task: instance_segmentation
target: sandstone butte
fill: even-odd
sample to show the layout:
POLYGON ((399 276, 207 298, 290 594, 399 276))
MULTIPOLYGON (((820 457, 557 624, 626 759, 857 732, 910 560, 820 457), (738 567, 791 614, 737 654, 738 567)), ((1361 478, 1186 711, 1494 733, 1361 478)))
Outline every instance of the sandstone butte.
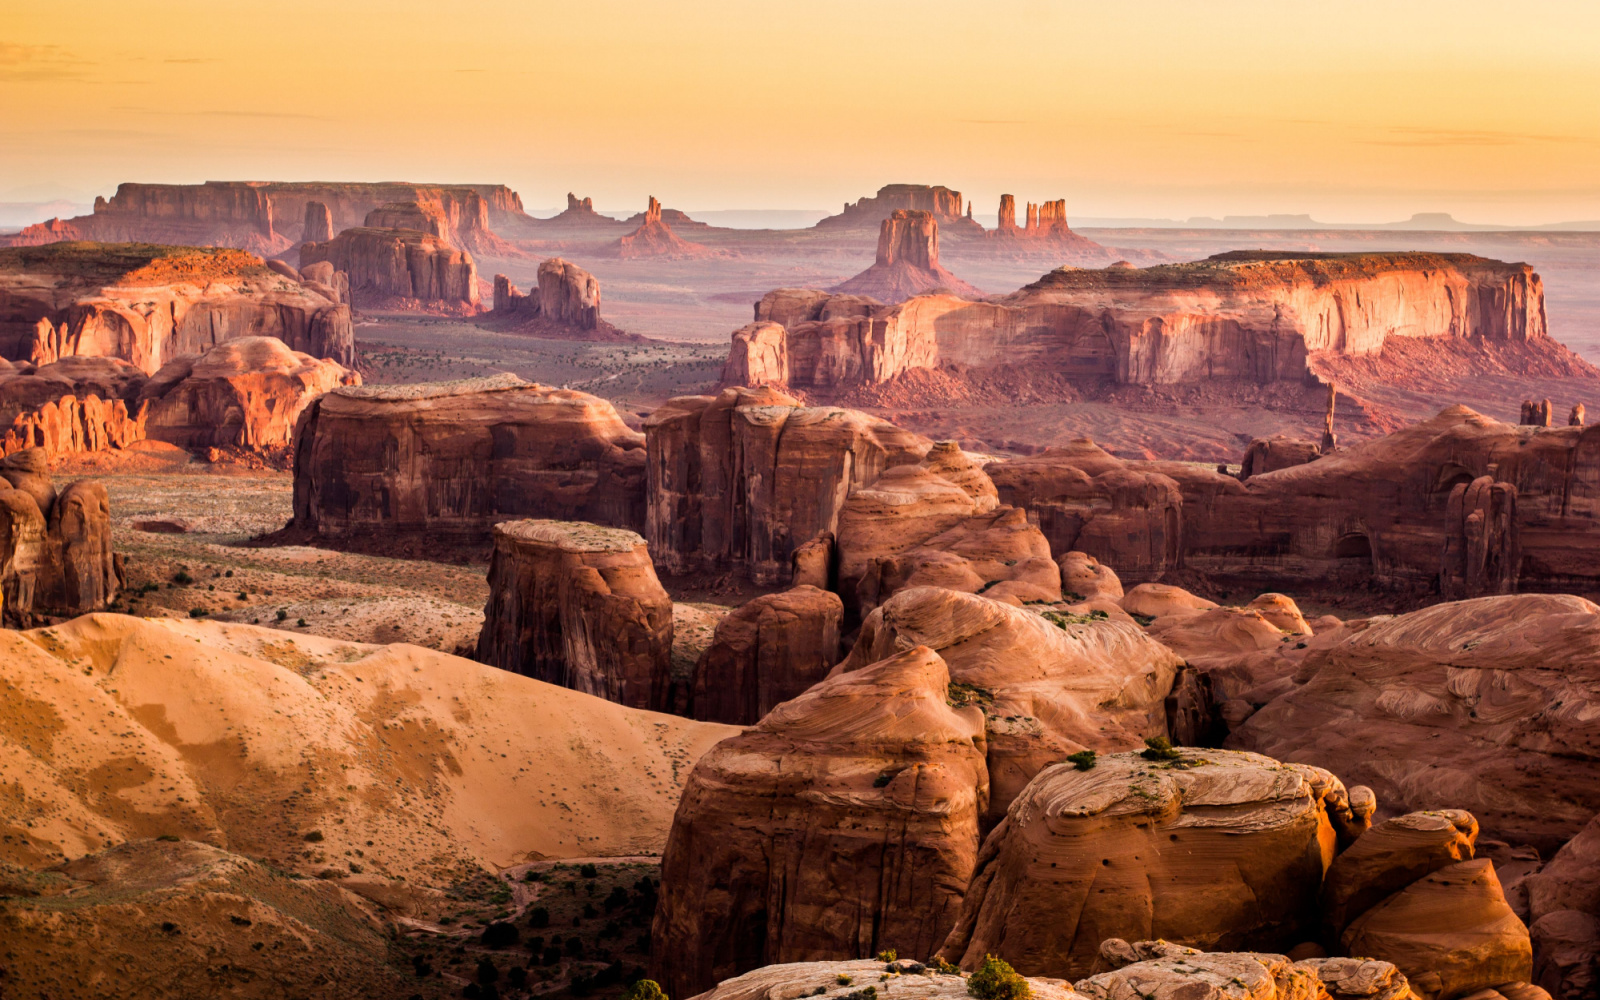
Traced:
POLYGON ((649 200, 647 209, 635 230, 621 237, 601 252, 606 255, 626 259, 650 258, 654 257, 679 259, 708 257, 715 254, 710 248, 684 240, 675 233, 664 218, 660 202, 652 196, 649 200))
POLYGON ((343 230, 326 243, 301 243, 298 256, 302 266, 326 263, 347 274, 354 305, 371 308, 421 309, 455 315, 473 315, 481 310, 476 264, 471 254, 447 240, 448 220, 432 203, 406 202, 381 206, 368 214, 362 226, 343 230))
POLYGON ((500 256, 515 255, 516 251, 493 232, 490 225, 512 225, 527 219, 519 195, 503 185, 448 185, 397 183, 286 182, 212 182, 194 185, 123 183, 110 199, 97 197, 93 214, 31 226, 9 240, 13 247, 73 240, 232 247, 264 255, 280 255, 302 242, 328 238, 345 229, 362 226, 368 213, 389 203, 414 202, 432 204, 443 218, 449 242, 474 252, 500 256), (325 208, 330 227, 326 235, 306 231, 306 221, 322 214, 308 209, 312 204, 325 208))
POLYGON ((963 199, 961 193, 942 186, 906 184, 889 184, 880 188, 876 195, 862 198, 855 202, 846 202, 840 214, 822 219, 815 226, 819 229, 871 229, 880 227, 882 222, 899 210, 930 213, 939 224, 953 227, 965 235, 982 234, 982 227, 971 219, 970 209, 963 215, 963 199))
POLYGON ((1223 378, 1259 383, 1306 380, 1320 357, 1375 355, 1390 337, 1446 337, 1504 342, 1537 352, 1569 354, 1547 336, 1542 282, 1530 267, 1455 253, 1328 254, 1239 251, 1189 263, 1140 268, 1058 269, 1012 294, 978 302, 952 295, 926 294, 892 305, 830 309, 828 297, 809 290, 782 289, 769 293, 756 308, 755 320, 778 323, 785 331, 755 359, 736 335, 726 376, 823 393, 890 381, 908 369, 954 364, 977 368, 1021 364, 1067 376, 1136 384, 1171 384, 1223 378))
POLYGON ((0 250, 0 357, 43 365, 71 356, 120 357, 149 375, 178 354, 197 353, 223 341, 243 336, 273 336, 302 353, 354 367, 355 353, 349 308, 324 294, 327 286, 302 282, 268 266, 259 258, 239 250, 147 245, 70 242, 0 250))
POLYGON ((934 292, 961 297, 981 297, 982 292, 954 275, 939 263, 938 222, 933 213, 913 210, 896 210, 881 222, 875 261, 871 267, 831 289, 836 294, 868 297, 888 303, 898 303, 917 295, 934 292))
POLYGON ((94 479, 77 480, 57 491, 43 449, 31 448, 0 458, 0 623, 7 627, 27 627, 42 613, 74 615, 105 608, 115 597, 123 582, 121 564, 112 551, 110 504, 105 486, 94 479))
POLYGON ((304 408, 294 431, 294 527, 328 538, 408 539, 451 546, 488 542, 494 523, 527 515, 637 529, 645 522, 645 436, 628 429, 610 403, 585 393, 532 384, 508 374, 454 382, 335 388, 304 408))
POLYGON ((637 338, 618 329, 601 318, 601 287, 598 279, 588 271, 559 257, 542 260, 537 272, 537 286, 524 295, 504 274, 495 274, 493 286, 493 309, 490 319, 506 322, 519 332, 564 339, 591 340, 624 340, 637 338))

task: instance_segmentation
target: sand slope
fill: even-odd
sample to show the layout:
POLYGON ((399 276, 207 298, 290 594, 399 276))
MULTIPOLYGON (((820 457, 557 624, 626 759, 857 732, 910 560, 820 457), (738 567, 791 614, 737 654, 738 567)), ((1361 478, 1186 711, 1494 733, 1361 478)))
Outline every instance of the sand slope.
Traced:
POLYGON ((634 710, 418 646, 367 645, 242 625, 96 614, 34 632, 0 632, 0 860, 41 868, 137 837, 179 836, 308 873, 439 885, 483 866, 499 868, 530 858, 628 855, 661 852, 683 782, 697 758, 735 728, 634 710))

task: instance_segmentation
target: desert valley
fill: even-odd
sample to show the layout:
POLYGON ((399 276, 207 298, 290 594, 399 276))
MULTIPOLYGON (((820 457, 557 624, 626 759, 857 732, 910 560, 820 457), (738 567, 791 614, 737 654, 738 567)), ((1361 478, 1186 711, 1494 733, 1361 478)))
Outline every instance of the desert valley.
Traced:
POLYGON ((1588 1000, 1600 992, 1600 427, 1600 227, 1465 227, 1438 216, 1372 227, 1259 220, 1077 224, 1070 189, 974 202, 954 187, 893 179, 806 226, 719 225, 646 195, 629 216, 573 191, 563 207, 531 211, 511 184, 436 180, 122 182, 89 208, 0 229, 0 998, 261 998, 794 1000, 1588 1000))

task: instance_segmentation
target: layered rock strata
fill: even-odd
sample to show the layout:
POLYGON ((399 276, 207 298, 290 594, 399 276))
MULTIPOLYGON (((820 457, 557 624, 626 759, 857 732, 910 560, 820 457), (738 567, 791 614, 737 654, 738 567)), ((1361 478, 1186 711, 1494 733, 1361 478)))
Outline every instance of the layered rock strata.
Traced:
POLYGON ((481 662, 636 708, 662 709, 668 700, 672 633, 672 603, 656 576, 642 537, 632 532, 580 522, 525 520, 498 523, 494 529, 494 550, 489 572, 490 595, 475 657, 481 662))
POLYGON ((108 493, 103 484, 93 480, 77 480, 58 492, 52 482, 44 450, 32 447, 0 459, 0 602, 0 620, 10 626, 29 628, 36 614, 76 614, 103 609, 114 599, 122 583, 120 564, 112 549, 108 493))
POLYGON ((875 262, 870 268, 829 290, 838 294, 867 296, 889 303, 898 303, 917 295, 935 291, 954 296, 982 296, 979 290, 958 278, 940 264, 937 220, 930 212, 897 210, 882 221, 875 262))
POLYGON ((274 336, 294 350, 354 367, 355 353, 349 307, 329 297, 314 283, 298 282, 270 269, 261 259, 237 250, 122 244, 60 243, 42 247, 0 250, 0 356, 45 365, 70 356, 118 357, 150 375, 177 354, 198 353, 218 343, 243 336, 274 336))
POLYGON ((787 395, 769 390, 728 389, 715 396, 674 397, 646 418, 649 514, 646 535, 658 564, 671 574, 741 568, 756 583, 781 583, 791 579, 791 556, 797 547, 837 527, 839 512, 851 491, 876 479, 888 466, 918 461, 931 446, 924 438, 857 411, 830 407, 804 407, 787 395))
POLYGON ((731 976, 772 963, 864 957, 892 947, 909 956, 931 953, 957 913, 974 861, 988 786, 981 745, 983 726, 976 711, 951 709, 946 699, 950 678, 942 659, 927 647, 916 647, 870 666, 830 678, 771 711, 757 726, 720 744, 697 763, 684 789, 663 859, 660 900, 652 929, 652 975, 670 995, 691 996, 731 976))
POLYGON ((482 542, 498 520, 532 516, 638 529, 645 521, 645 436, 628 429, 610 403, 584 393, 529 384, 510 374, 483 379, 405 386, 336 388, 305 407, 294 433, 295 526, 329 538, 369 536, 482 542))
POLYGON ((696 719, 740 725, 753 725, 780 703, 799 695, 824 678, 839 660, 840 633, 844 607, 837 595, 807 584, 786 591, 754 598, 721 619, 716 625, 713 640, 694 668, 690 715, 696 719))
POLYGON ((841 214, 823 219, 817 223, 817 228, 871 229, 877 227, 895 212, 900 210, 926 212, 942 223, 953 223, 964 219, 962 194, 942 186, 903 184, 888 184, 879 189, 876 195, 862 198, 853 203, 845 202, 841 214))
POLYGON ((28 448, 41 448, 47 456, 125 449, 146 437, 145 410, 135 402, 131 409, 128 400, 136 397, 145 380, 144 373, 119 359, 71 357, 36 368, 25 363, 16 365, 0 360, 0 458, 28 448))
POLYGON ((538 268, 536 289, 525 295, 503 275, 495 275, 493 313, 496 318, 511 318, 521 326, 533 325, 541 332, 548 327, 553 332, 574 332, 581 336, 602 332, 616 334, 615 328, 600 318, 601 290, 599 281, 587 271, 557 256, 543 261, 538 268))
POLYGON ((451 244, 440 234, 447 229, 444 218, 421 204, 389 205, 370 212, 362 226, 344 230, 327 242, 301 244, 298 255, 302 266, 324 262, 347 274, 354 305, 376 308, 392 307, 433 309, 468 316, 481 310, 476 263, 470 253, 451 244))

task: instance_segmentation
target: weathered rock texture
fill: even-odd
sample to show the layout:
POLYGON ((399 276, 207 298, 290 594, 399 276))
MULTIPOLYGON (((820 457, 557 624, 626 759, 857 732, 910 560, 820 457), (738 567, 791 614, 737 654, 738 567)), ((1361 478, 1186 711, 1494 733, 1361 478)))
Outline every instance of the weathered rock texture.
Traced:
POLYGON ((671 574, 741 568, 757 583, 783 583, 791 578, 790 554, 810 539, 836 528, 840 511, 850 491, 876 479, 889 466, 918 461, 930 447, 928 440, 858 411, 829 407, 803 407, 793 398, 771 390, 728 389, 715 396, 677 397, 657 409, 646 419, 649 516, 646 535, 658 564, 671 574))
POLYGON ((588 394, 527 383, 512 375, 482 379, 404 386, 337 388, 304 409, 294 432, 295 526, 330 538, 369 535, 483 541, 497 521, 529 515, 638 529, 644 522, 644 436, 626 428, 610 403, 588 394))
POLYGON ((181 355, 162 367, 139 391, 138 404, 148 437, 190 449, 229 448, 279 455, 288 450, 298 417, 315 398, 338 386, 360 385, 360 376, 335 362, 317 359, 290 349, 274 337, 249 337, 226 341, 199 355, 181 355))
POLYGON ((936 291, 957 296, 982 296, 981 291, 958 278, 939 263, 938 223, 932 212, 896 210, 881 223, 875 263, 871 267, 829 290, 839 294, 868 296, 889 303, 898 303, 916 295, 936 291))
POLYGON ((838 661, 843 605, 838 596, 813 586, 802 585, 783 592, 756 597, 727 615, 716 625, 713 640, 695 666, 690 714, 696 719, 752 726, 780 702, 796 697, 826 676, 838 661))
MULTIPOLYGON (((905 957, 893 963, 871 960, 798 962, 765 966, 727 980, 691 1000, 773 1000, 784 997, 816 996, 831 1000, 840 1000, 863 990, 862 983, 879 990, 886 972, 888 985, 881 988, 892 996, 906 1000, 969 1000, 968 980, 958 974, 937 972, 905 957)), ((1030 979, 1027 984, 1034 1000, 1085 1000, 1069 986, 1059 980, 1030 979)))
POLYGON ((1300 667, 1296 688, 1266 705, 1229 738, 1228 745, 1328 768, 1348 780, 1371 786, 1386 806, 1407 811, 1456 807, 1470 809, 1490 837, 1552 850, 1600 811, 1600 731, 1591 709, 1600 698, 1600 607, 1573 596, 1517 595, 1446 603, 1393 618, 1352 623, 1332 635, 1326 648, 1313 648, 1300 667))
POLYGON ((103 609, 114 599, 121 584, 121 569, 112 550, 108 493, 100 482, 86 479, 72 482, 58 493, 52 483, 44 450, 32 447, 0 459, 0 619, 10 626, 29 627, 37 613, 70 615, 103 609))
POLYGON ((496 275, 494 283, 493 318, 508 321, 521 331, 573 339, 620 339, 627 336, 600 317, 601 291, 599 280, 587 271, 557 256, 543 261, 538 268, 536 289, 525 295, 503 275, 496 275))
POLYGON ((1018 227, 1015 196, 1003 193, 1000 197, 996 229, 984 234, 999 245, 1020 246, 1036 246, 1060 254, 1067 254, 1078 260, 1099 258, 1109 265, 1116 254, 1099 244, 1071 230, 1066 217, 1065 199, 1047 201, 1041 204, 1026 203, 1025 225, 1018 227))
POLYGON ((865 618, 853 649, 833 673, 849 673, 912 646, 924 645, 941 654, 951 674, 953 700, 977 706, 983 712, 991 792, 985 825, 997 824, 1016 797, 1043 768, 1081 750, 1115 752, 1141 747, 1146 737, 1167 735, 1164 704, 1181 664, 1177 656, 1132 625, 1051 611, 1037 613, 979 596, 935 587, 919 587, 900 591, 865 618))
POLYGON ((1305 380, 1320 356, 1373 355, 1392 337, 1458 338, 1549 347, 1541 279, 1526 264, 1509 264, 1468 255, 1427 253, 1347 254, 1232 252, 1196 262, 1143 268, 1057 269, 1011 295, 977 303, 952 295, 928 294, 874 310, 868 322, 810 324, 800 329, 771 316, 786 327, 791 387, 833 392, 853 384, 885 382, 908 370, 951 364, 976 368, 1018 364, 1062 376, 1138 384, 1190 383, 1222 378, 1258 383, 1305 380), (795 358, 828 358, 827 364, 801 364, 795 358))
POLYGON ((208 182, 196 185, 124 183, 110 199, 97 198, 93 214, 24 230, 11 245, 31 245, 65 239, 232 247, 262 254, 279 254, 302 242, 325 240, 344 229, 361 226, 368 213, 390 203, 411 202, 431 205, 444 221, 450 243, 478 252, 504 255, 516 252, 490 229, 490 225, 527 220, 518 194, 501 185, 437 185, 400 183, 278 182, 208 182), (330 224, 326 234, 315 232, 325 216, 330 224), (325 212, 310 208, 319 204, 325 212))
POLYGON ((1133 753, 1102 756, 1089 771, 1064 762, 1043 770, 1013 804, 1005 820, 986 839, 958 922, 940 951, 943 957, 972 970, 990 953, 1005 959, 1025 974, 1075 978, 1093 973, 1101 941, 1114 936, 1128 940, 1160 938, 1196 947, 1277 949, 1302 940, 1302 929, 1314 926, 1317 891, 1336 839, 1328 813, 1344 805, 1344 788, 1332 774, 1305 766, 1284 766, 1260 755, 1187 748, 1176 761, 1151 761, 1133 753))
POLYGON ((1540 870, 1526 878, 1530 925, 1535 958, 1534 981, 1560 999, 1593 996, 1600 990, 1600 814, 1571 839, 1540 870))
POLYGON ((47 246, 0 250, 0 356, 45 365, 70 356, 117 357, 150 374, 178 354, 197 353, 224 341, 245 336, 274 336, 294 350, 354 367, 355 355, 349 308, 325 296, 315 285, 297 282, 268 268, 261 259, 237 250, 126 244, 60 243, 47 246))
POLYGON ((637 708, 661 709, 668 699, 672 632, 672 603, 657 578, 643 539, 634 532, 580 522, 526 520, 497 523, 489 575, 490 595, 475 657, 482 662, 637 708))
POLYGON ((950 678, 942 660, 927 647, 916 647, 877 664, 830 678, 775 709, 753 729, 722 742, 697 764, 684 790, 663 860, 660 900, 652 930, 652 975, 671 996, 691 996, 737 974, 771 963, 864 957, 892 947, 907 955, 926 955, 936 946, 960 906, 978 846, 978 823, 988 793, 977 711, 955 711, 945 701, 950 678))
POLYGON ((145 411, 136 404, 129 406, 146 380, 144 372, 117 358, 71 357, 35 368, 25 363, 13 365, 0 359, 0 458, 33 446, 43 449, 47 456, 127 448, 145 437, 145 411))
POLYGON ((875 196, 865 197, 853 203, 845 202, 842 214, 826 218, 817 223, 817 228, 860 228, 870 230, 876 228, 896 211, 904 210, 926 212, 942 223, 957 222, 964 219, 962 194, 942 186, 903 184, 890 184, 880 188, 875 196))
POLYGON ((301 266, 325 262, 347 274, 354 305, 376 308, 419 308, 471 316, 481 308, 476 265, 471 253, 449 243, 442 234, 449 228, 434 206, 411 203, 384 206, 369 213, 363 226, 344 230, 327 242, 302 244, 298 250, 301 266))
POLYGON ((713 252, 707 247, 684 240, 675 233, 663 218, 660 202, 652 196, 649 200, 647 211, 636 229, 605 249, 606 254, 624 259, 655 258, 697 258, 711 256, 713 252))
POLYGON ((302 242, 324 242, 332 238, 335 234, 331 212, 325 204, 317 201, 307 201, 305 209, 305 218, 301 235, 302 242))

